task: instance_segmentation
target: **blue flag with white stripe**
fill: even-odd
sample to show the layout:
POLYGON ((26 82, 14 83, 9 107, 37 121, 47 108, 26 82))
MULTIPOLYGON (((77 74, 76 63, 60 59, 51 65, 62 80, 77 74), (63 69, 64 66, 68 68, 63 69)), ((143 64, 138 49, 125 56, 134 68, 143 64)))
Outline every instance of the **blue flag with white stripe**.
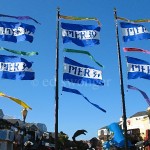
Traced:
POLYGON ((78 90, 65 87, 62 87, 62 91, 68 92, 76 94, 83 96, 84 99, 89 103, 100 110, 106 113, 106 110, 102 108, 98 105, 92 102, 79 91, 78 90))
POLYGON ((0 40, 5 41, 14 42, 27 41, 32 42, 33 40, 33 35, 35 31, 35 27, 32 25, 30 25, 18 22, 6 22, 0 21, 0 40))
POLYGON ((102 78, 102 71, 98 70, 96 70, 96 69, 86 65, 81 64, 67 57, 64 57, 64 69, 63 80, 65 81, 69 81, 75 83, 83 84, 84 82, 92 84, 100 85, 104 85, 102 78))
POLYGON ((80 46, 84 47, 87 46, 92 46, 100 43, 99 37, 100 27, 98 26, 99 27, 92 25, 85 25, 73 24, 65 23, 61 23, 62 31, 62 33, 63 43, 72 42, 77 45, 80 46))
POLYGON ((32 62, 28 62, 26 59, 18 57, 19 56, 12 56, 0 55, 0 78, 16 80, 33 80, 35 75, 34 71, 33 73, 31 66, 32 68, 32 62))
POLYGON ((142 25, 133 23, 121 22, 120 21, 121 30, 122 28, 123 40, 124 42, 133 41, 137 40, 150 39, 150 32, 142 25))
POLYGON ((128 75, 128 79, 133 79, 142 78, 150 80, 150 63, 146 61, 139 59, 127 56, 126 59, 127 57, 127 65, 128 75))

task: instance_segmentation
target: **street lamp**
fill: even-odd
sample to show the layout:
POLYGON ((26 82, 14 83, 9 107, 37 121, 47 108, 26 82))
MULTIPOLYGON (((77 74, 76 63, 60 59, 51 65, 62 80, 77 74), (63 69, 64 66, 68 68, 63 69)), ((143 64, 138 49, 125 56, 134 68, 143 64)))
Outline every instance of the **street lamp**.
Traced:
POLYGON ((23 108, 22 113, 23 121, 25 125, 25 120, 28 112, 26 108, 23 108))
POLYGON ((22 146, 22 150, 24 149, 24 142, 25 130, 26 130, 25 127, 25 123, 26 117, 28 112, 26 108, 22 108, 24 109, 21 111, 23 119, 24 126, 23 129, 24 129, 23 132, 23 139, 22 146))

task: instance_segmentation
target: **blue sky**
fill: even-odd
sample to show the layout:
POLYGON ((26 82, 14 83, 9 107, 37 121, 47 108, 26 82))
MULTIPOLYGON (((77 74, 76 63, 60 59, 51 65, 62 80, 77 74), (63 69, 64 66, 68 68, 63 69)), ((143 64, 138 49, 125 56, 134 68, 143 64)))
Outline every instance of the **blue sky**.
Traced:
MULTIPOLYGON (((29 16, 39 21, 41 25, 37 24, 31 20, 21 21, 24 23, 34 25, 36 29, 34 36, 34 40, 32 43, 24 42, 15 43, 2 41, 0 46, 10 49, 25 51, 35 51, 39 52, 39 55, 30 57, 24 56, 23 58, 34 62, 32 69, 35 71, 35 80, 31 81, 7 80, 1 78, 0 90, 6 94, 20 99, 27 103, 33 109, 28 111, 26 122, 45 123, 49 131, 54 132, 55 112, 55 67, 56 31, 56 19, 57 7, 60 7, 60 14, 68 16, 87 17, 95 17, 99 19, 102 25, 100 35, 100 44, 92 47, 80 47, 72 43, 64 44, 62 42, 60 29, 59 52, 60 50, 59 81, 59 131, 63 131, 71 137, 76 130, 83 129, 88 131, 87 135, 80 136, 78 139, 90 139, 97 136, 98 129, 113 122, 118 122, 120 117, 122 116, 122 108, 120 87, 117 51, 115 30, 114 15, 113 9, 116 8, 118 16, 134 20, 135 19, 145 19, 150 18, 150 12, 149 10, 150 0, 135 0, 129 1, 111 0, 113 1, 105 0, 59 0, 38 0, 34 1, 28 0, 24 1, 16 0, 0 0, 1 4, 0 9, 0 14, 3 14, 15 16, 29 16), (81 85, 65 82, 62 81, 63 69, 63 57, 66 56, 79 62, 103 71, 104 86, 99 86, 87 84, 81 85), (84 100, 82 96, 69 93, 65 93, 61 91, 62 86, 65 86, 79 90, 82 93, 91 101, 106 109, 107 113, 104 113, 95 108, 84 100), (63 52, 63 48, 69 48, 89 51, 97 61, 104 65, 104 68, 99 68, 88 56, 77 54, 67 54, 63 52)), ((127 77, 126 62, 125 57, 126 55, 149 61, 150 59, 150 55, 139 53, 125 53, 122 51, 122 47, 136 47, 150 50, 149 44, 148 40, 137 41, 125 43, 122 40, 121 33, 119 27, 119 32, 123 73, 127 118, 139 111, 146 110, 148 106, 143 97, 136 91, 130 90, 127 92, 126 84, 130 84, 146 92, 148 96, 150 96, 150 92, 148 88, 150 84, 150 80, 140 79, 128 80, 127 77)), ((22 119, 21 114, 22 107, 11 101, 5 98, 0 97, 1 107, 6 115, 13 116, 11 117, 22 119)), ((82 24, 97 25, 96 21, 69 21, 61 19, 61 22, 65 22, 77 24, 82 24)), ((18 22, 18 20, 10 18, 0 18, 0 21, 18 22)), ((2 55, 14 55, 4 51, 0 51, 2 55)), ((150 23, 144 23, 145 27, 150 30, 150 23)))

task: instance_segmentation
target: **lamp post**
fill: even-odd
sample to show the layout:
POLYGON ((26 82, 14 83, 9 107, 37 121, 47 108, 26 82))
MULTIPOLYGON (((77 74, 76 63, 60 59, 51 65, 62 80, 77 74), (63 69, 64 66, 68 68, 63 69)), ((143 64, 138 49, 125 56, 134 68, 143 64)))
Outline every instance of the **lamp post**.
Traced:
POLYGON ((23 108, 22 112, 21 110, 23 121, 23 132, 22 145, 22 150, 24 149, 24 135, 25 127, 25 123, 26 117, 28 112, 26 108, 23 108))
POLYGON ((26 108, 23 108, 22 113, 23 121, 25 125, 25 120, 28 112, 26 108))

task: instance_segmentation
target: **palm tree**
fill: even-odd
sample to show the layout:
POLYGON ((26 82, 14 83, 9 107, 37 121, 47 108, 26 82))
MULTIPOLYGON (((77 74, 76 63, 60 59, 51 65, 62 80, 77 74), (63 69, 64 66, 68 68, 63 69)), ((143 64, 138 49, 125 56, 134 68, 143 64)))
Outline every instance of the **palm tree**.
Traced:
POLYGON ((87 150, 85 149, 89 148, 88 144, 81 140, 82 141, 76 141, 76 137, 77 137, 82 134, 86 135, 87 131, 83 129, 81 130, 77 130, 74 134, 72 138, 74 143, 76 146, 77 150, 87 150))
POLYGON ((77 130, 74 134, 72 138, 74 142, 75 140, 76 142, 75 138, 80 135, 82 134, 86 135, 87 131, 83 129, 81 130, 77 130))
POLYGON ((59 149, 62 149, 60 148, 64 149, 66 144, 67 143, 69 138, 68 135, 61 131, 58 136, 59 138, 58 142, 59 144, 59 149))

